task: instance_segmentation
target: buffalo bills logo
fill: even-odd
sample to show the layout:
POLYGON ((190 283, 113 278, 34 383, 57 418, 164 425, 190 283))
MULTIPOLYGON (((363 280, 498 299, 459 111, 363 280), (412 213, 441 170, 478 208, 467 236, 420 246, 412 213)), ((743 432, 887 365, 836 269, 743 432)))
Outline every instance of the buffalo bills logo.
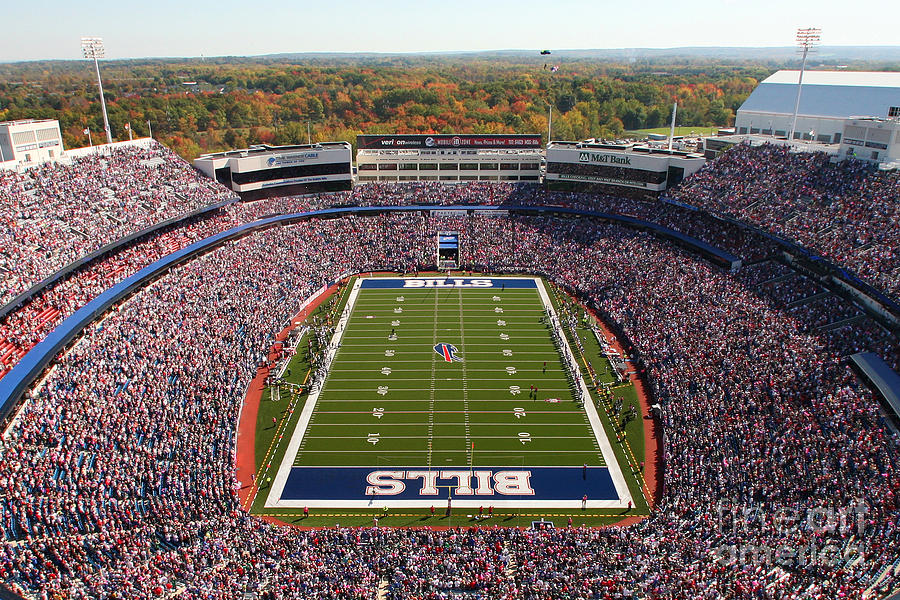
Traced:
POLYGON ((434 346, 434 351, 439 355, 443 357, 446 362, 458 361, 459 362, 463 361, 462 357, 457 356, 458 349, 451 344, 444 343, 440 343, 434 346))

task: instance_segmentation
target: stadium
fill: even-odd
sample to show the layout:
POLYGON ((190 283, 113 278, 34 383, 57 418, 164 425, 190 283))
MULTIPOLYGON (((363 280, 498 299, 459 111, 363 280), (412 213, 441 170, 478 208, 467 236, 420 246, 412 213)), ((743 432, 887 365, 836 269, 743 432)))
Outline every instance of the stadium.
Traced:
POLYGON ((370 152, 367 159, 387 179, 350 182, 350 144, 250 148, 206 157, 201 171, 151 138, 68 151, 67 158, 0 172, 3 219, 0 408, 0 598, 888 598, 900 589, 900 234, 900 178, 897 171, 801 145, 748 138, 704 162, 701 155, 581 142, 549 142, 556 170, 587 186, 534 181, 535 151, 413 156, 415 179, 400 180, 397 154, 370 152), (427 179, 419 171, 456 171, 453 182, 427 179))

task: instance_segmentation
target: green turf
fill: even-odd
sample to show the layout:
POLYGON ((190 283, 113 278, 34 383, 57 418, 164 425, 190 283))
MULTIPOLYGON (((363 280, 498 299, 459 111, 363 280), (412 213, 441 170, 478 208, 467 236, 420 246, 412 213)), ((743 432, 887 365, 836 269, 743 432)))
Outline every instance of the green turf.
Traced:
MULTIPOLYGON (((543 309, 537 290, 423 289, 362 289, 303 443, 294 465, 408 466, 509 466, 604 465, 582 407, 574 400, 572 389, 546 325, 542 323, 543 309), (438 341, 454 344, 465 362, 447 363, 431 349, 438 341), (522 393, 511 395, 509 386, 518 385, 522 393), (529 396, 529 385, 538 387, 537 396, 529 396), (515 408, 524 409, 525 415, 517 419, 515 408), (378 394, 379 385, 388 387, 387 394, 378 394), (510 376, 505 369, 511 365, 517 371, 510 376), (560 398, 558 403, 545 402, 547 398, 560 398), (519 433, 530 434, 524 444, 519 433), (393 328, 398 339, 388 340, 393 328), (502 331, 509 339, 499 339, 502 331)), ((266 391, 260 411, 257 441, 258 476, 263 483, 251 512, 278 516, 289 522, 311 526, 369 525, 374 514, 371 510, 314 510, 307 520, 295 509, 265 509, 266 476, 274 477, 307 395, 298 396, 293 412, 288 410, 292 399, 285 393, 279 402, 273 402, 266 391), (273 415, 279 424, 272 428, 273 415)), ((643 460, 643 434, 640 419, 627 424, 619 443, 599 394, 594 401, 636 504, 633 510, 539 511, 532 509, 497 510, 491 524, 522 526, 543 516, 562 521, 572 515, 575 524, 606 525, 628 515, 647 514, 639 481, 627 464, 643 460)), ((474 522, 468 510, 447 518, 439 511, 433 518, 426 509, 398 509, 380 524, 397 526, 452 525, 474 522)), ((606 364, 595 341, 592 345, 584 329, 581 334, 587 359, 598 365, 606 364)), ((302 382, 307 370, 303 351, 292 360, 289 381, 302 382)), ((614 390, 628 402, 637 399, 630 383, 614 390)), ((349 291, 349 285, 330 308, 339 315, 349 291)), ((549 285, 547 291, 558 311, 561 305, 549 285)))
POLYGON ((501 466, 605 465, 582 409, 577 403, 546 324, 543 307, 536 289, 370 289, 362 288, 300 450, 294 462, 295 466, 377 466, 397 463, 401 456, 404 466, 440 467, 501 466), (464 361, 448 363, 432 349, 440 341, 457 346, 464 361), (518 386, 519 393, 511 393, 511 386, 518 386), (530 394, 532 384, 539 392, 530 394))

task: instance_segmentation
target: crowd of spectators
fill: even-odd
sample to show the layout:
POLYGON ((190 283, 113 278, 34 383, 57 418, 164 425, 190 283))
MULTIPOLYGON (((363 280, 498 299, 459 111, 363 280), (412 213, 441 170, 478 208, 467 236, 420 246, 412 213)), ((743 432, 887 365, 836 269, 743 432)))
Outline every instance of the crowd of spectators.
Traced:
MULTIPOLYGON (((517 204, 552 205, 629 215, 663 224, 758 262, 731 276, 646 235, 589 220, 391 215, 308 222, 251 235, 179 268, 90 330, 27 402, 0 444, 0 580, 38 597, 141 598, 178 593, 184 598, 230 598, 250 590, 272 598, 307 597, 390 598, 492 597, 649 598, 707 597, 810 598, 856 597, 871 586, 878 595, 900 583, 899 442, 868 390, 860 387, 846 366, 847 354, 871 349, 900 369, 898 338, 857 306, 772 259, 774 244, 715 216, 669 204, 594 195, 548 192, 527 184, 477 183, 455 186, 424 183, 360 185, 354 191, 241 203, 129 246, 68 277, 0 321, 0 374, 60 321, 109 286, 166 254, 219 231, 269 215, 339 206, 411 204, 517 204), (536 532, 501 529, 426 531, 340 529, 305 533, 264 523, 240 512, 235 495, 233 434, 242 392, 278 327, 314 289, 349 272, 373 270, 411 271, 434 263, 434 232, 460 230, 463 265, 484 270, 541 272, 577 292, 624 332, 663 411, 666 492, 652 518, 619 530, 576 529, 536 532), (831 564, 742 559, 746 547, 797 550, 840 548, 831 564), (805 516, 827 509, 861 515, 851 528, 816 528, 805 516)), ((159 145, 148 149, 132 148, 21 173, 0 173, 0 196, 11 199, 1 216, 3 302, 55 270, 121 236, 230 196, 159 145)), ((873 174, 860 165, 831 166, 824 157, 768 147, 734 149, 679 187, 675 199, 755 224, 821 252, 897 296, 897 178, 873 174)))
POLYGON ((22 171, 0 170, 0 271, 4 276, 0 290, 0 306, 36 283, 74 261, 115 240, 171 218, 235 196, 229 190, 204 177, 186 162, 162 145, 150 140, 148 146, 122 146, 75 158, 66 163, 50 162, 22 171))
POLYGON ((262 598, 546 598, 857 598, 870 587, 877 596, 897 587, 900 558, 900 439, 886 424, 875 397, 860 386, 827 337, 814 335, 761 288, 781 268, 761 265, 749 283, 646 234, 591 220, 535 217, 465 218, 393 214, 305 222, 252 234, 176 268, 89 329, 27 400, 0 443, 0 580, 38 598, 233 598, 250 591, 262 598), (440 530, 346 529, 304 531, 268 524, 241 512, 236 493, 234 429, 246 386, 283 323, 315 289, 350 272, 388 269, 406 271, 434 262, 434 231, 460 230, 464 264, 488 269, 540 272, 574 291, 622 330, 628 351, 661 407, 666 490, 650 518, 616 529, 561 528, 549 531, 484 528, 440 530), (807 517, 830 511, 850 514, 845 527, 807 517), (765 551, 780 553, 793 549, 794 559, 775 560, 765 551))
MULTIPOLYGON (((162 256, 164 250, 174 251, 201 237, 270 215, 346 206, 482 204, 556 206, 625 215, 659 223, 733 253, 749 262, 773 256, 776 245, 769 239, 703 211, 696 211, 666 202, 654 202, 597 194, 550 192, 534 184, 502 182, 471 182, 460 186, 436 182, 363 184, 348 192, 265 199, 231 206, 182 226, 138 242, 121 251, 102 258, 50 288, 0 321, 0 378, 45 334, 96 294, 162 256)), ((0 220, 7 226, 0 230, 0 271, 4 274, 5 289, 0 290, 0 305, 49 274, 106 243, 160 221, 228 197, 230 192, 197 174, 189 165, 160 145, 153 143, 150 148, 123 147, 106 154, 78 158, 70 165, 51 164, 21 173, 0 173, 0 195, 10 199, 0 220)), ((780 152, 776 150, 751 150, 739 147, 715 163, 722 163, 721 172, 733 176, 733 166, 748 158, 743 178, 755 177, 753 152, 780 152)), ((700 183, 686 183, 675 196, 690 201, 693 189, 711 189, 721 183, 712 179, 707 168, 700 183)), ((789 164, 800 159, 782 152, 783 156, 765 156, 768 162, 789 164)), ((869 256, 887 256, 869 243, 863 251, 869 256)), ((834 188, 842 193, 854 187, 844 184, 834 188)), ((773 187, 760 185, 768 194, 773 187)), ((884 271, 872 282, 882 281, 884 271)), ((849 171, 859 176, 858 166, 849 171)))
POLYGON ((846 160, 835 164, 826 153, 792 152, 787 146, 768 144, 754 146, 746 145, 735 146, 668 193, 680 201, 718 215, 733 217, 800 244, 853 271, 862 278, 896 298, 900 295, 900 192, 900 174, 876 172, 867 162, 846 160))

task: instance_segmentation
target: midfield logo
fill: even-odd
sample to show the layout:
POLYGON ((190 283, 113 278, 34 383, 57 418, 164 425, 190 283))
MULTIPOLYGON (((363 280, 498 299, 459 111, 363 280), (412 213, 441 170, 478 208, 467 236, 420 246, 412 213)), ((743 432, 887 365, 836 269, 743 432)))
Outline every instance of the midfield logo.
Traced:
POLYGON ((458 350, 454 345, 445 343, 439 343, 433 347, 434 351, 439 355, 443 357, 446 362, 462 362, 463 358, 455 355, 458 350))

